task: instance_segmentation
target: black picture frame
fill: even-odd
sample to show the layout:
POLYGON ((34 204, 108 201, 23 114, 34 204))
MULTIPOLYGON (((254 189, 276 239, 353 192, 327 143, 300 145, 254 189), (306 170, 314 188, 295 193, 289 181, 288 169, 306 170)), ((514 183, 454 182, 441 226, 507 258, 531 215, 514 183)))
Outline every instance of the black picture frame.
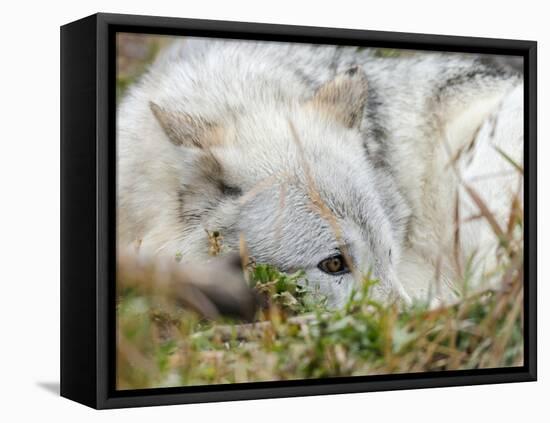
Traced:
POLYGON ((536 250, 537 246, 536 152, 537 64, 537 43, 526 41, 294 26, 111 14, 99 13, 61 27, 61 395, 94 408, 111 408, 314 395, 513 382, 534 381, 537 376, 536 250), (421 50, 436 50, 522 56, 524 60, 525 90, 524 98, 525 198, 525 279, 524 326, 525 358, 523 367, 370 376, 292 381, 285 381, 118 391, 114 389, 115 343, 115 114, 116 110, 115 85, 116 60, 115 37, 117 32, 197 36, 352 45, 421 50))

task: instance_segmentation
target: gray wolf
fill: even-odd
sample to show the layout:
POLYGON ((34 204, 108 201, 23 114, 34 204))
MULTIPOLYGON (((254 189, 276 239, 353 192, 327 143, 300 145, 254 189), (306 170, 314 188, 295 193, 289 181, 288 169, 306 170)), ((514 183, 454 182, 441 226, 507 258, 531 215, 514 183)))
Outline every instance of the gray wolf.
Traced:
POLYGON ((471 219, 460 226, 461 235, 457 239, 457 216, 475 215, 477 206, 465 189, 465 182, 485 193, 487 204, 499 219, 504 219, 518 175, 493 147, 497 146, 520 164, 522 160, 522 74, 485 63, 475 55, 421 52, 396 58, 378 57, 376 49, 190 38, 175 42, 161 54, 141 79, 129 89, 117 112, 118 246, 140 245, 140 255, 182 257, 181 263, 208 262, 211 233, 220 233, 224 251, 244 249, 257 262, 269 263, 284 271, 305 270, 308 286, 335 308, 344 304, 365 274, 377 280, 371 295, 382 302, 449 301, 457 296, 461 262, 477 260, 475 279, 481 281, 499 241, 483 219, 471 219), (486 174, 500 175, 498 180, 479 177, 486 174))

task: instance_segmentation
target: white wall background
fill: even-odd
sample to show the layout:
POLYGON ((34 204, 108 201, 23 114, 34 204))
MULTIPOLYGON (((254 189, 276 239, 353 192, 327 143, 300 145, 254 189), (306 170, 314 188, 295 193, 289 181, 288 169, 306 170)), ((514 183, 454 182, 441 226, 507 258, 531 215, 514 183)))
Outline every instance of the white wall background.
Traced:
POLYGON ((546 359, 549 349, 549 291, 546 284, 550 276, 550 227, 544 219, 550 213, 550 197, 545 182, 550 183, 549 113, 550 35, 547 10, 543 1, 465 0, 446 2, 439 0, 318 1, 308 3, 295 0, 250 1, 242 0, 201 0, 187 1, 153 0, 89 0, 65 2, 18 0, 3 3, 0 45, 0 103, 2 110, 0 129, 0 215, 1 283, 0 296, 0 421, 54 420, 84 422, 99 419, 107 421, 233 421, 246 422, 343 421, 347 419, 356 421, 487 422, 549 421, 550 411, 548 398, 550 370, 546 359), (539 337, 539 383, 530 383, 347 395, 148 408, 97 412, 58 397, 52 392, 59 380, 59 314, 59 26, 98 11, 292 24, 538 40, 539 46, 539 317, 539 337))

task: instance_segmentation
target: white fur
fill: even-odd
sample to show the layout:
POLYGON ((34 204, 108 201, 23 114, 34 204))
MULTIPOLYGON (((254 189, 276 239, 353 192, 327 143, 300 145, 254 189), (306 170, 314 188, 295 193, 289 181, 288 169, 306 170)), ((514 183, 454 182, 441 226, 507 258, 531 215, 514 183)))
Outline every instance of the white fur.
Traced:
MULTIPOLYGON (((480 172, 510 170, 489 145, 495 143, 522 162, 522 86, 516 77, 488 75, 444 87, 445 82, 464 75, 478 66, 472 58, 457 58, 426 53, 411 59, 376 59, 370 50, 289 44, 193 40, 176 43, 159 57, 146 75, 132 87, 120 106, 117 121, 118 176, 118 243, 138 243, 146 254, 182 255, 185 261, 208 260, 208 231, 220 231, 227 249, 237 249, 242 234, 253 257, 286 270, 304 269, 311 286, 327 297, 330 305, 342 305, 358 282, 357 275, 370 272, 381 281, 373 291, 381 301, 452 298, 458 274, 453 254, 455 198, 459 194, 461 215, 471 211, 472 205, 461 190, 456 169, 467 182, 480 172), (205 121, 215 128, 207 148, 172 141, 152 112, 150 102, 200 128, 205 121), (355 273, 334 277, 320 271, 316 265, 344 245, 352 258, 355 273), (354 97, 336 107, 315 100, 326 86, 341 78, 353 88, 354 97), (380 100, 366 105, 358 124, 349 127, 340 119, 360 98, 356 95, 364 71, 368 82, 367 98, 380 100), (219 167, 224 184, 240 188, 244 194, 237 198, 223 195, 201 167, 205 161, 219 167), (458 170, 448 164, 455 153, 475 140, 470 162, 457 161, 458 170), (345 71, 359 64, 359 73, 350 77, 345 71), (374 138, 383 128, 383 142, 374 138), (316 204, 317 195, 325 206, 316 204)), ((494 250, 496 242, 488 227, 479 221, 467 225, 462 236, 462 257, 479 248, 494 250)), ((488 193, 488 201, 498 215, 504 215, 511 193, 512 179, 474 183, 476 188, 488 193)))

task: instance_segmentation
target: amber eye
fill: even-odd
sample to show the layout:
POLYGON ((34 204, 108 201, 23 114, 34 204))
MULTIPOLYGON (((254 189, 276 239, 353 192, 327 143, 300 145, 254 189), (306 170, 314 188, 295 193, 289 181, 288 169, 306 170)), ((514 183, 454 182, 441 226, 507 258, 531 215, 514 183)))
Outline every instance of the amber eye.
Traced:
POLYGON ((338 275, 346 273, 350 271, 346 263, 344 258, 341 254, 337 254, 327 258, 323 260, 318 264, 318 268, 324 272, 331 275, 338 275))

